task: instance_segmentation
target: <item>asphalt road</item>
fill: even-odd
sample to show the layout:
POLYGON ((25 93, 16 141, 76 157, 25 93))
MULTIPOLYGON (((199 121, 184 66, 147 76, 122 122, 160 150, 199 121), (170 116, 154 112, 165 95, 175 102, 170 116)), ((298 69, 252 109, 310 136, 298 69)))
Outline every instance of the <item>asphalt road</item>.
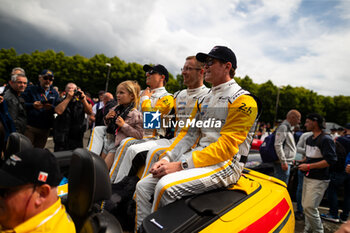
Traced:
MULTIPOLYGON (((339 228, 341 224, 339 223, 335 223, 327 221, 323 221, 324 231, 326 233, 333 233, 339 228)), ((295 224, 295 233, 302 233, 304 228, 304 224, 305 224, 304 220, 298 221, 296 219, 295 224)), ((49 137, 48 141, 45 147, 51 151, 53 151, 54 144, 53 143, 52 137, 49 137)), ((90 130, 86 132, 84 138, 84 144, 85 148, 87 146, 90 133, 90 130)), ((320 213, 327 213, 328 209, 327 207, 322 207, 322 205, 319 209, 320 213)), ((295 209, 296 204, 297 203, 293 202, 294 207, 295 209)))

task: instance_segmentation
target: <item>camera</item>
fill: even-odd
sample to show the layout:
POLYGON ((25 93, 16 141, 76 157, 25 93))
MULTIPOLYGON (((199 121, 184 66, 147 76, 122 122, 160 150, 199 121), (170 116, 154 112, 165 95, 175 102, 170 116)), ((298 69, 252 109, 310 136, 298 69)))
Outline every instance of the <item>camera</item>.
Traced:
POLYGON ((77 90, 74 90, 74 96, 78 97, 80 100, 82 97, 82 92, 77 90))

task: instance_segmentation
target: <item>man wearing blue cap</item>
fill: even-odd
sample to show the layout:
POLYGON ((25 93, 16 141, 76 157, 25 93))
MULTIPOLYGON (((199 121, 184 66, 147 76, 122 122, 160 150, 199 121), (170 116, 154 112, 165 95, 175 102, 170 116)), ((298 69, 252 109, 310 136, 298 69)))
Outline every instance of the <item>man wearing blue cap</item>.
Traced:
POLYGON ((54 76, 53 72, 50 70, 44 69, 39 76, 39 84, 37 85, 28 86, 23 95, 25 101, 25 105, 27 113, 27 125, 26 130, 24 134, 30 139, 34 147, 43 148, 45 147, 47 139, 49 135, 50 128, 54 127, 53 126, 54 116, 55 111, 54 110, 56 106, 58 101, 59 95, 52 85, 53 84, 54 76))
POLYGON ((8 232, 25 233, 34 232, 43 232, 50 233, 56 232, 75 233, 75 228, 74 224, 57 194, 57 188, 62 178, 58 164, 54 155, 47 150, 38 148, 33 148, 11 155, 0 168, 0 231, 5 233, 8 232))

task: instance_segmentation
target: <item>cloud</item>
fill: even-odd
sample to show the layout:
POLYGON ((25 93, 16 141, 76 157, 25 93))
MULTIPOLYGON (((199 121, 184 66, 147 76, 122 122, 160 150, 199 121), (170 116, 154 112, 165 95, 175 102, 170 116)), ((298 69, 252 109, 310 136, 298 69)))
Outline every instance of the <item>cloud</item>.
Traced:
MULTIPOLYGON (((242 76, 249 75, 255 82, 262 83, 270 79, 277 85, 303 86, 325 95, 350 95, 350 90, 343 88, 350 85, 346 78, 350 70, 345 60, 350 56, 349 35, 350 5, 348 0, 328 1, 311 1, 293 0, 289 1, 267 0, 223 0, 219 2, 207 0, 196 0, 192 1, 140 0, 129 1, 115 0, 98 1, 94 0, 56 1, 34 0, 0 0, 0 25, 20 29, 25 27, 30 43, 27 44, 26 52, 50 48, 63 50, 68 56, 78 53, 84 56, 92 56, 97 53, 103 53, 109 56, 116 56, 128 62, 149 63, 162 63, 175 75, 179 73, 186 57, 201 52, 208 52, 215 45, 226 45, 233 49, 238 58, 238 66, 237 75, 242 76)), ((15 29, 5 28, 9 33, 4 40, 0 40, 2 44, 24 47, 23 41, 16 40, 15 29)))

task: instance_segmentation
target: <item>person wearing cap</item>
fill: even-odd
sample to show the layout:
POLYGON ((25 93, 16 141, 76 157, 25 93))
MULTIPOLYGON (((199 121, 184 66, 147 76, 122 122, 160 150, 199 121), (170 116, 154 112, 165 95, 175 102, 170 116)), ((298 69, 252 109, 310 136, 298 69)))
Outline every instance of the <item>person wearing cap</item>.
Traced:
POLYGON ((190 118, 198 122, 216 120, 221 123, 212 127, 197 127, 189 126, 178 135, 173 143, 166 151, 163 158, 154 164, 150 170, 150 174, 138 182, 136 186, 135 196, 137 213, 136 219, 138 229, 144 218, 152 212, 159 208, 185 196, 196 194, 223 187, 227 187, 236 183, 240 177, 252 142, 254 129, 257 123, 258 107, 256 100, 249 92, 242 89, 233 79, 237 66, 236 57, 232 50, 224 46, 216 46, 208 54, 200 53, 196 54, 197 61, 204 62, 205 80, 212 84, 211 92, 198 100, 194 107, 190 118))
MULTIPOLYGON (((146 64, 142 68, 146 73, 146 84, 149 86, 144 90, 143 90, 140 96, 140 108, 142 113, 149 112, 155 112, 160 115, 161 122, 163 121, 164 117, 170 113, 174 106, 174 96, 166 91, 165 86, 169 78, 168 70, 163 65, 159 64, 153 66, 146 64)), ((144 163, 145 159, 145 155, 141 155, 142 152, 146 154, 148 150, 157 145, 155 140, 166 136, 166 129, 161 125, 159 129, 144 129, 144 138, 140 140, 127 138, 122 141, 116 152, 113 164, 111 168, 110 175, 111 177, 117 175, 119 178, 113 182, 118 182, 124 178, 125 174, 128 174, 133 161, 139 153, 142 158, 140 163, 144 163), (120 167, 123 171, 118 175, 120 167), (143 143, 147 141, 150 143, 145 144, 143 143)))
POLYGON ((350 176, 349 172, 346 172, 346 167, 350 167, 350 123, 347 123, 345 127, 345 135, 336 138, 336 151, 338 160, 334 165, 330 167, 330 182, 327 193, 328 193, 329 213, 325 214, 321 214, 321 218, 329 221, 336 222, 346 222, 349 216, 350 208, 350 176), (340 194, 341 187, 343 187, 343 194, 344 200, 341 207, 342 211, 339 217, 338 212, 339 209, 338 204, 338 194, 340 194))
MULTIPOLYGON (((203 84, 204 70, 204 64, 196 60, 196 56, 188 56, 182 70, 182 74, 184 78, 184 83, 188 88, 174 93, 174 115, 178 121, 182 121, 185 122, 188 116, 190 116, 192 110, 197 99, 207 94, 210 90, 203 84)), ((161 154, 161 151, 170 146, 174 141, 177 136, 169 138, 163 138, 156 140, 151 140, 134 146, 132 145, 126 152, 124 156, 129 156, 126 158, 135 158, 138 153, 143 153, 143 158, 139 164, 146 165, 142 177, 143 177, 147 174, 151 164, 158 160, 158 155, 161 154), (137 148, 142 148, 142 152, 138 152, 137 148), (156 150, 157 155, 153 154, 156 150)), ((112 182, 116 183, 120 182, 123 178, 129 174, 131 169, 138 170, 133 167, 132 159, 124 159, 117 169, 116 164, 110 174, 112 182)), ((175 130, 174 135, 178 135, 180 132, 180 127, 176 127, 175 130)))
POLYGON ((24 104, 24 100, 21 95, 27 87, 27 78, 23 69, 18 67, 12 71, 11 75, 11 79, 9 82, 9 88, 5 91, 4 98, 6 101, 8 106, 8 110, 16 128, 16 132, 24 134, 26 128, 26 124, 27 119, 26 112, 24 104))
POLYGON ((325 125, 325 119, 320 115, 316 113, 311 113, 306 116, 305 126, 308 131, 312 131, 312 135, 306 139, 306 150, 304 162, 298 166, 298 169, 304 172, 303 186, 302 191, 302 205, 305 217, 305 225, 304 232, 324 232, 322 222, 319 213, 318 208, 330 181, 329 166, 336 163, 337 159, 335 148, 335 144, 330 135, 324 133, 325 125))
POLYGON ((72 233, 76 232, 74 224, 57 194, 57 187, 62 179, 58 164, 53 154, 47 150, 39 148, 34 148, 11 155, 1 167, 0 172, 0 228, 1 232, 14 232, 18 233, 31 232, 43 232, 48 233, 59 232, 72 233))
POLYGON ((290 172, 290 168, 292 164, 296 154, 297 149, 293 134, 293 130, 292 127, 294 127, 300 123, 301 115, 299 111, 293 109, 288 112, 285 120, 280 124, 276 130, 276 133, 274 145, 276 153, 279 159, 273 163, 274 171, 274 177, 278 178, 288 184, 290 172))
POLYGON ((54 90, 52 85, 54 79, 54 75, 52 71, 44 69, 39 76, 39 84, 37 85, 28 86, 22 95, 25 101, 25 105, 27 113, 27 125, 26 130, 24 134, 30 139, 34 147, 43 148, 45 147, 47 139, 49 135, 50 130, 53 126, 54 116, 55 110, 59 96, 56 90, 54 90))

